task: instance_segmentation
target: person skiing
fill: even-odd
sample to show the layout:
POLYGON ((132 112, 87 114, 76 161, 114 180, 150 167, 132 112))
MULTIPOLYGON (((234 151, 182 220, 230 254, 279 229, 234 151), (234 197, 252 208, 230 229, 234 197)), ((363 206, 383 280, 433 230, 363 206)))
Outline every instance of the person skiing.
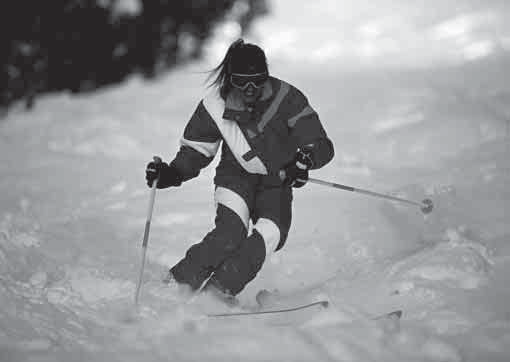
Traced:
POLYGON ((216 169, 214 198, 216 205, 215 227, 198 243, 191 246, 180 261, 169 269, 167 281, 174 280, 179 285, 187 285, 194 291, 204 289, 218 292, 223 296, 236 296, 257 275, 267 256, 279 250, 285 245, 291 224, 292 206, 292 188, 299 188, 307 183, 309 170, 317 169, 327 164, 334 157, 334 148, 323 127, 316 112, 310 105, 305 95, 294 86, 269 74, 265 52, 257 45, 239 39, 230 45, 221 63, 211 72, 210 77, 216 76, 210 85, 212 89, 199 103, 184 130, 180 147, 174 159, 168 164, 164 162, 149 162, 146 168, 146 180, 149 188, 157 178, 157 188, 175 187, 199 175, 201 169, 210 164, 221 145, 221 157, 216 169), (252 223, 251 234, 249 226, 250 219, 252 223))

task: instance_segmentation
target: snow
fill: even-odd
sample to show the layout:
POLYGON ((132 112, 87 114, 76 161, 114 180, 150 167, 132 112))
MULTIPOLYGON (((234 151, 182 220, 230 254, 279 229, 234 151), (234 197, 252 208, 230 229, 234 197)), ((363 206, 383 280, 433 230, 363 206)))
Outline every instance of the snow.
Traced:
MULTIPOLYGON (((206 319, 201 312, 225 309, 206 296, 186 305, 157 282, 165 268, 178 261, 192 243, 198 242, 214 223, 213 165, 182 187, 157 192, 152 222, 139 313, 134 312, 133 301, 141 260, 141 243, 150 191, 144 181, 144 166, 156 154, 168 161, 176 152, 183 127, 204 92, 204 71, 211 64, 197 63, 182 67, 153 83, 133 77, 120 86, 87 95, 56 94, 43 96, 30 113, 15 108, 0 125, 0 361, 267 361, 508 361, 510 357, 510 315, 508 310, 510 263, 509 223, 510 141, 505 115, 510 115, 506 67, 493 67, 509 58, 503 53, 462 65, 440 67, 435 63, 401 71, 382 67, 345 73, 342 69, 291 64, 276 54, 271 66, 275 74, 296 83, 307 93, 336 146, 337 156, 329 166, 313 173, 313 177, 419 201, 430 197, 435 209, 426 216, 416 207, 311 184, 295 192, 293 228, 284 249, 267 261, 259 275, 239 296, 243 305, 254 305, 256 293, 263 288, 309 300, 330 299, 330 308, 286 321, 275 319, 206 319), (372 318, 399 308, 405 312, 400 322, 372 318)), ((442 35, 451 37, 467 19, 485 19, 472 15, 436 20, 442 35)), ((376 36, 385 29, 373 29, 364 36, 376 36)))

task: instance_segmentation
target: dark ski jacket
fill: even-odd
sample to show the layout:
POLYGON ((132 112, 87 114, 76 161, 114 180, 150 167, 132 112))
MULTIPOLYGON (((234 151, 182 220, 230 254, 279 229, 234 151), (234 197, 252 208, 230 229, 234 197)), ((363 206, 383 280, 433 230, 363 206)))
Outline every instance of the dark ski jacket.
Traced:
POLYGON ((185 128, 180 148, 173 162, 183 177, 184 181, 197 176, 202 168, 206 167, 214 158, 220 146, 222 147, 221 158, 216 170, 215 184, 222 184, 222 179, 234 174, 239 175, 258 175, 264 184, 275 185, 282 184, 278 174, 281 169, 294 159, 297 149, 305 147, 312 151, 313 169, 321 168, 334 157, 334 148, 323 127, 316 112, 310 105, 306 97, 295 87, 277 78, 270 77, 264 86, 261 98, 252 109, 246 109, 241 102, 231 92, 225 100, 220 97, 219 92, 216 88, 201 100, 185 128))

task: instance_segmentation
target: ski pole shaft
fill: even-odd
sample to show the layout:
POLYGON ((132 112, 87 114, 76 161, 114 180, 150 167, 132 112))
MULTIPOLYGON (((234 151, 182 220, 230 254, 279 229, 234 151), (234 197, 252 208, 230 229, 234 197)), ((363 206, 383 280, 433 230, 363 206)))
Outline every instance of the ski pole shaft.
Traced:
MULTIPOLYGON (((142 246, 142 255, 141 264, 138 281, 135 294, 135 306, 138 306, 140 292, 145 264, 147 248, 149 238, 149 234, 154 205, 158 179, 155 179, 153 183, 151 188, 146 220, 143 239, 142 246)), ((154 156, 154 162, 158 163, 162 162, 161 158, 154 156)))
POLYGON ((405 203, 412 205, 418 206, 423 213, 431 213, 433 205, 431 199, 424 199, 421 203, 414 201, 385 194, 379 193, 372 191, 353 187, 331 182, 324 181, 319 179, 309 178, 308 181, 317 184, 334 188, 341 189, 347 191, 359 193, 375 197, 382 198, 405 203))
POLYGON ((331 187, 340 189, 353 192, 364 194, 376 197, 388 199, 395 201, 398 201, 418 206, 421 206, 421 204, 417 202, 392 196, 371 191, 353 187, 340 184, 321 180, 312 178, 309 178, 309 181, 313 183, 331 187))

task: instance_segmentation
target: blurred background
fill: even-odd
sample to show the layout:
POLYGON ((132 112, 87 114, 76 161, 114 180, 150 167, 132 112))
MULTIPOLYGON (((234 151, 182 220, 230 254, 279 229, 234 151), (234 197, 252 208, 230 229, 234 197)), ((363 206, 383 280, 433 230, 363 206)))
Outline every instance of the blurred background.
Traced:
MULTIPOLYGON (((62 90, 74 92, 90 91, 102 86, 122 81, 128 75, 136 73, 152 78, 177 65, 203 56, 207 41, 219 31, 226 37, 251 36, 265 47, 272 59, 285 60, 285 66, 305 62, 311 65, 355 71, 366 68, 407 69, 459 66, 468 63, 476 64, 490 59, 494 61, 489 68, 505 67, 510 46, 510 34, 506 20, 510 6, 505 0, 465 0, 427 1, 380 0, 371 2, 321 0, 297 6, 290 0, 220 0, 216 1, 194 0, 186 1, 152 0, 56 0, 48 3, 26 0, 6 0, 1 4, 2 42, 1 71, 1 106, 6 107, 23 98, 29 109, 38 94, 62 90)), ((209 52, 208 54, 218 58, 218 54, 209 52)))

